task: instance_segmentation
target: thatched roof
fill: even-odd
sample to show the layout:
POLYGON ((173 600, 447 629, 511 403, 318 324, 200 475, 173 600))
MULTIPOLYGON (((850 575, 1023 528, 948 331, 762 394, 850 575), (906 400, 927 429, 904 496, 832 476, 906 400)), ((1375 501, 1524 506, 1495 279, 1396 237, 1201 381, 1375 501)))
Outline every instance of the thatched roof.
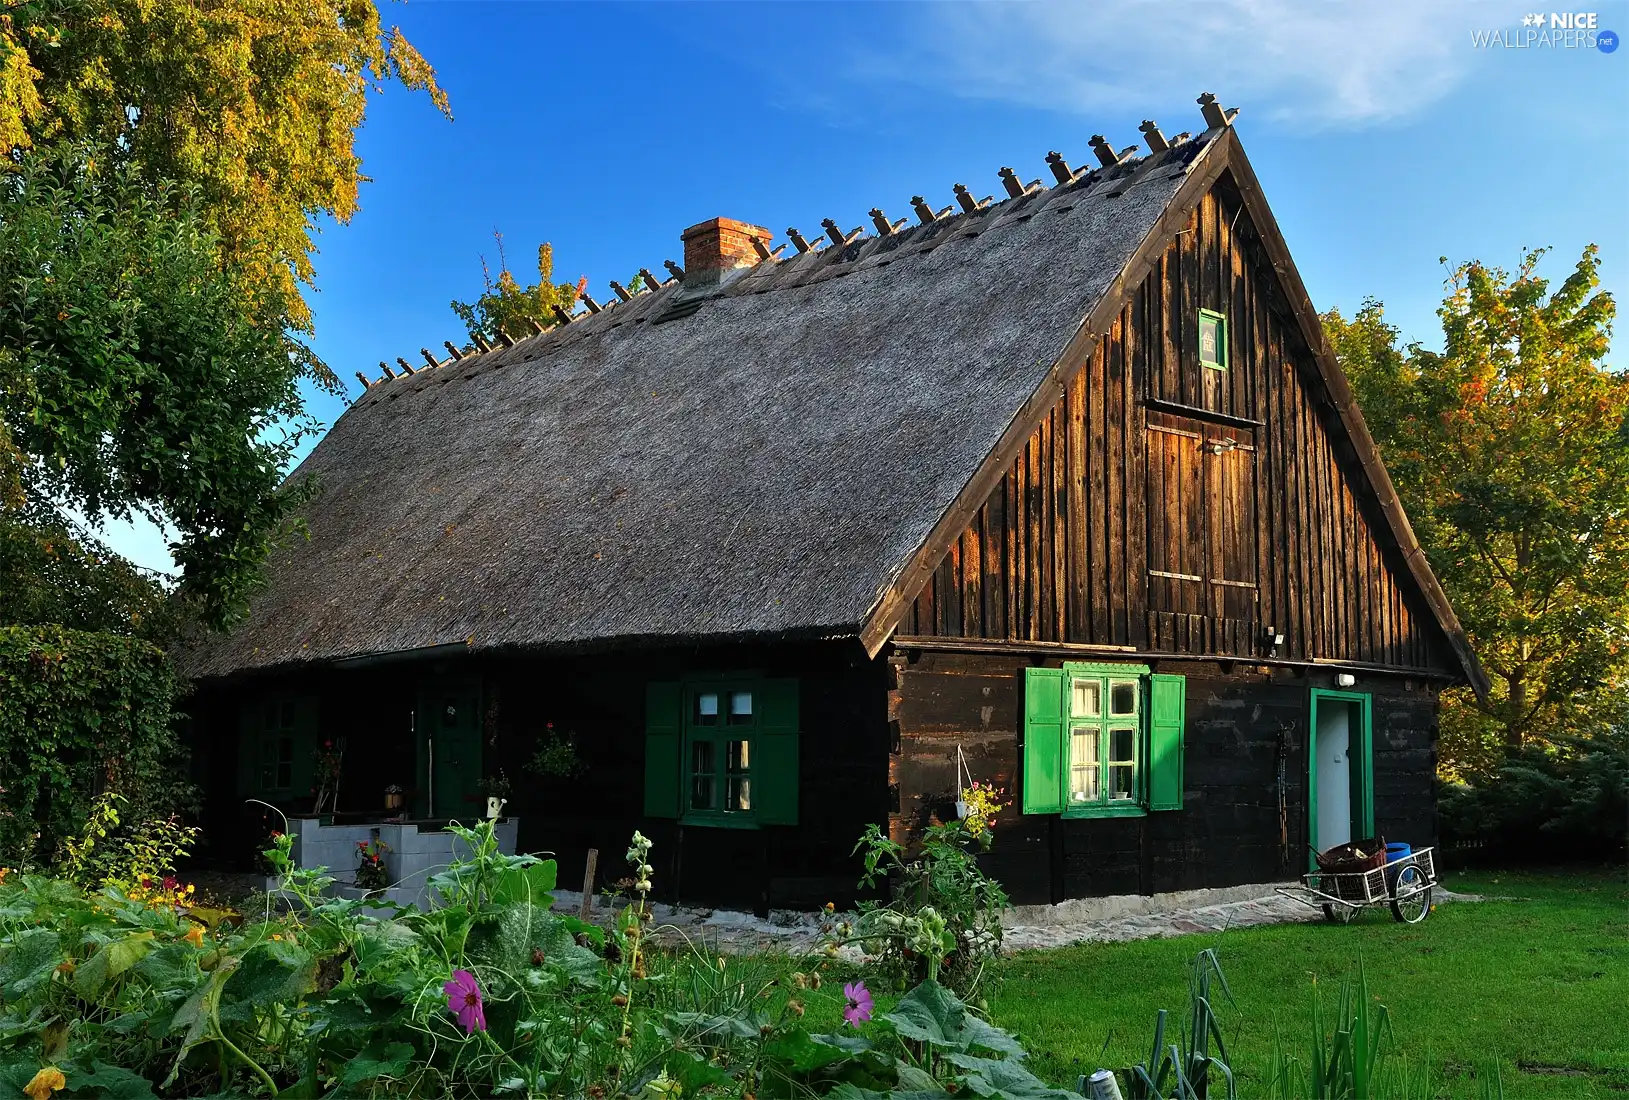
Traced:
POLYGON ((310 537, 275 555, 269 585, 242 626, 186 655, 185 670, 199 679, 264 668, 462 644, 472 649, 549 648, 773 637, 857 636, 1003 439, 1015 432, 1094 309, 1122 293, 1127 264, 1170 229, 1173 198, 1231 133, 1224 124, 1195 139, 976 210, 760 264, 717 286, 668 284, 526 340, 369 386, 293 475, 316 474, 322 491, 308 513, 310 537))

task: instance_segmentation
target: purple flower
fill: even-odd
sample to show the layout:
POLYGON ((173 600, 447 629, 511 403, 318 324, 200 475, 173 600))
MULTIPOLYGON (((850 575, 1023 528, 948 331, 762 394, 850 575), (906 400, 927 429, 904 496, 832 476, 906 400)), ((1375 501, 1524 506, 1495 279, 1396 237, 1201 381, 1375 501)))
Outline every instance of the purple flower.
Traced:
POLYGON ((874 1006, 872 995, 863 982, 846 983, 843 988, 846 1004, 843 1015, 848 1024, 855 1027, 871 1018, 874 1006))
POLYGON ((448 1008, 468 1034, 473 1034, 476 1030, 485 1031, 487 1027, 481 994, 474 975, 466 969, 455 970, 451 980, 444 985, 444 992, 448 999, 448 1008))

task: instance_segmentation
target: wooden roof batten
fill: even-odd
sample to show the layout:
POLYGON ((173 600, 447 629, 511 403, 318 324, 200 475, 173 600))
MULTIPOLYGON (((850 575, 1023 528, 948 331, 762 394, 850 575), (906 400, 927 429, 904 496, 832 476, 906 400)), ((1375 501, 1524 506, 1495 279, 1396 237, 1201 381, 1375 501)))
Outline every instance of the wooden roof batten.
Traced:
MULTIPOLYGON (((881 590, 859 633, 862 646, 873 659, 896 631, 901 619, 926 584, 940 560, 991 493, 1013 459, 1091 358, 1126 301, 1184 226, 1193 209, 1224 173, 1231 173, 1275 271, 1284 284, 1299 331, 1312 352, 1320 377, 1359 460, 1364 476, 1411 577, 1479 699, 1488 697, 1489 681, 1418 542, 1349 387, 1328 346, 1309 297, 1232 125, 1238 108, 1223 109, 1211 92, 1197 98, 1207 129, 1199 139, 1206 146, 1188 166, 1186 179, 1028 400, 1019 409, 988 456, 888 586, 881 590)), ((1186 142, 1186 133, 1166 144, 1156 124, 1146 119, 1141 128, 1152 149, 1157 139, 1169 149, 1186 142)), ((1100 135, 1091 142, 1106 169, 1121 159, 1100 135)), ((1061 183, 1067 167, 1055 153, 1048 159, 1061 183)))

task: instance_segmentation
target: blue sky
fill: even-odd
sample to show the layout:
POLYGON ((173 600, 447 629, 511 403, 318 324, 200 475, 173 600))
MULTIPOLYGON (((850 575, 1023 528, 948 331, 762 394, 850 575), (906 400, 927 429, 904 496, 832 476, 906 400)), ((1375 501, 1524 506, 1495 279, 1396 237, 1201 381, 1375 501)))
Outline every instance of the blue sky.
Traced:
MULTIPOLYGON (((1604 284, 1621 298, 1629 265, 1629 49, 1476 47, 1472 32, 1505 31, 1514 45, 1532 8, 1496 2, 1323 3, 1316 0, 1054 3, 599 4, 418 0, 382 6, 436 67, 456 117, 449 123, 425 99, 391 87, 374 99, 358 141, 366 175, 360 211, 348 225, 322 227, 314 292, 315 348, 357 393, 354 373, 465 335, 447 303, 479 294, 482 256, 495 265, 495 228, 519 277, 533 276, 537 244, 553 242, 558 280, 587 275, 595 297, 609 297, 606 282, 681 256, 680 230, 717 214, 814 236, 825 216, 856 227, 873 205, 901 218, 918 192, 940 207, 961 181, 983 194, 999 191, 1000 166, 1041 178, 1051 148, 1082 165, 1095 132, 1121 147, 1139 140, 1138 121, 1153 117, 1167 133, 1203 129, 1194 97, 1207 89, 1242 112, 1236 124, 1316 306, 1350 311, 1371 294, 1409 338, 1435 343, 1446 256, 1514 266, 1525 247, 1554 246, 1548 269, 1562 278, 1589 241, 1602 245, 1604 284)), ((169 567, 161 533, 141 523, 109 525, 109 542, 144 566, 169 567)), ((1592 0, 1600 28, 1629 32, 1629 0, 1592 0)), ((328 425, 344 411, 341 399, 313 393, 312 410, 328 425)))

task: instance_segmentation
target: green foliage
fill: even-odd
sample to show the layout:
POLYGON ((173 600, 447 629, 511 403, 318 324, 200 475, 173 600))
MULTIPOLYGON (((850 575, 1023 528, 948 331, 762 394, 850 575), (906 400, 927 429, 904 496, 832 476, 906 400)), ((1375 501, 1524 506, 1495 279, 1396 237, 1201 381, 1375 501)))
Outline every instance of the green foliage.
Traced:
POLYGON ((0 625, 58 625, 78 631, 104 631, 144 638, 162 646, 175 637, 179 629, 178 605, 170 599, 165 587, 84 532, 73 530, 55 510, 43 507, 9 510, 0 506, 0 625))
POLYGON ((1223 1079, 1228 1100, 1234 1100, 1238 1094, 1227 1054, 1224 1032, 1213 1007, 1212 981, 1231 1003, 1232 995, 1213 949, 1200 951, 1191 964, 1188 1024, 1175 1043, 1165 1043, 1167 1012, 1163 1009, 1158 1011, 1149 1059, 1126 1070, 1128 1082, 1127 1100, 1185 1100, 1209 1095, 1210 1074, 1214 1071, 1223 1079), (1209 1053, 1213 1041, 1218 1053, 1209 1053))
MULTIPOLYGON (((1599 251, 1591 245, 1558 288, 1536 273, 1543 251, 1528 252, 1514 274, 1473 261, 1454 268, 1442 308, 1443 352, 1401 345, 1379 302, 1367 301, 1351 322, 1331 312, 1324 325, 1379 444, 1420 541, 1495 685, 1484 723, 1446 718, 1442 755, 1447 775, 1487 767, 1496 756, 1483 741, 1490 730, 1509 748, 1569 730, 1622 690, 1629 668, 1629 379, 1605 365, 1616 304, 1599 285, 1599 251)), ((1476 705, 1465 695, 1449 695, 1449 709, 1476 705)))
POLYGON ((870 825, 854 850, 865 854, 861 888, 869 888, 887 880, 893 895, 888 904, 863 903, 855 926, 838 925, 832 943, 861 942, 883 971, 906 986, 924 980, 941 981, 966 998, 975 996, 989 963, 999 955, 1002 935, 1001 914, 1010 904, 999 883, 981 870, 972 849, 987 850, 993 837, 988 829, 974 835, 960 822, 931 825, 924 832, 919 852, 911 853, 887 837, 878 826, 870 825))
MULTIPOLYGON (((332 0, 290 6, 250 0, 216 0, 207 4, 161 0, 38 0, 8 5, 0 30, 0 147, 12 152, 44 143, 91 138, 114 148, 149 181, 172 180, 197 188, 205 222, 222 240, 228 263, 248 276, 246 284, 288 302, 296 325, 309 325, 294 280, 311 280, 312 232, 324 213, 344 224, 355 211, 362 166, 353 144, 370 95, 389 82, 425 92, 444 114, 448 105, 431 68, 397 28, 384 29, 375 3, 332 0)), ((315 359, 307 361, 320 378, 331 378, 315 359)))
MULTIPOLYGON (((308 482, 279 485, 296 446, 314 426, 304 414, 296 382, 312 355, 288 335, 290 303, 222 268, 219 247, 194 194, 162 182, 156 186, 86 146, 27 156, 16 172, 0 177, 0 499, 96 516, 140 513, 177 530, 173 552, 183 571, 182 591, 209 624, 222 625, 243 609, 276 539, 290 529, 297 509, 314 489, 308 482)), ((38 592, 40 555, 23 555, 16 584, 38 592)), ((52 525, 34 525, 48 543, 52 525)))
MULTIPOLYGON (((45 627, 0 627, 0 844, 0 864, 22 866, 48 861, 66 838, 79 836, 99 791, 112 791, 128 801, 127 818, 138 821, 161 819, 190 801, 192 792, 184 779, 183 757, 172 728, 173 675, 162 653, 147 642, 129 638, 45 627)), ((91 866, 88 848, 82 865, 91 866)))
POLYGON ((557 731, 551 721, 538 739, 536 751, 527 763, 528 770, 543 779, 569 779, 578 777, 586 772, 587 766, 578 752, 575 731, 557 731))
POLYGON ((1629 837, 1629 723, 1605 724, 1590 737, 1556 736, 1548 744, 1527 746, 1510 754, 1494 776, 1444 785, 1439 793, 1439 822, 1444 842, 1479 840, 1482 856, 1504 862, 1527 860, 1546 863, 1584 859, 1622 860, 1629 837))
POLYGON ((545 330, 559 323, 552 309, 556 306, 569 314, 574 307, 584 283, 553 283, 553 246, 545 242, 538 247, 537 282, 523 287, 508 267, 501 233, 494 232, 499 262, 499 273, 494 277, 484 256, 482 260, 483 293, 473 302, 452 301, 451 306, 472 337, 496 342, 503 334, 517 340, 531 333, 533 324, 545 330))
MULTIPOLYGON (((290 837, 278 836, 268 854, 295 909, 242 926, 200 924, 185 905, 138 903, 117 889, 90 894, 60 880, 25 874, 0 878, 0 1081, 25 1083, 44 1068, 60 1070, 70 1094, 116 1085, 132 1096, 246 1094, 447 1097, 494 1096, 829 1096, 852 1100, 906 1093, 937 1099, 962 1094, 1030 1100, 1068 1100, 1029 1071, 1019 1042, 935 982, 924 982, 868 1024, 841 1034, 822 1034, 805 1024, 811 1000, 823 997, 818 968, 791 974, 785 962, 716 959, 699 950, 651 956, 644 946, 650 919, 642 899, 618 913, 608 934, 550 911, 554 863, 499 853, 492 826, 453 829, 468 854, 430 882, 445 904, 424 913, 330 898, 322 870, 292 868, 290 837), (457 972, 469 972, 482 998, 486 1025, 467 1031, 457 1023, 442 987, 457 972)), ((636 834, 628 858, 634 874, 648 881, 650 843, 636 834)))

